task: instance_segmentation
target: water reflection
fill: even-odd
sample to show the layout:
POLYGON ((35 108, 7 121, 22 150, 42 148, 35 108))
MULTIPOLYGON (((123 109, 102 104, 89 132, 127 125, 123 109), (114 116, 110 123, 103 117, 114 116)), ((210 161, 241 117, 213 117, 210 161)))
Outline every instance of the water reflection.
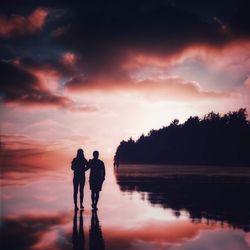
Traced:
POLYGON ((89 249, 92 250, 104 250, 105 248, 105 242, 102 234, 101 225, 100 227, 98 216, 96 211, 92 211, 91 222, 90 232, 89 239, 89 249))
POLYGON ((73 219, 73 232, 72 236, 73 250, 81 250, 85 249, 85 239, 83 223, 83 212, 81 209, 80 213, 79 222, 79 227, 78 229, 77 218, 77 211, 75 211, 73 219))
MULTIPOLYGON (((98 215, 96 211, 92 211, 90 227, 89 234, 89 249, 92 250, 104 250, 105 248, 105 243, 102 232, 98 217, 98 215)), ((78 227, 77 215, 77 211, 75 211, 73 219, 73 229, 72 238, 73 250, 82 250, 86 249, 85 246, 85 240, 83 212, 81 209, 79 217, 79 225, 78 227)))
POLYGON ((210 221, 218 221, 222 224, 226 222, 234 228, 240 228, 247 232, 250 230, 250 204, 249 200, 250 180, 250 176, 243 173, 225 175, 221 169, 215 168, 210 169, 208 175, 197 172, 197 168, 191 169, 190 167, 176 168, 180 172, 176 173, 173 167, 170 172, 168 167, 156 166, 140 166, 136 165, 135 167, 123 165, 118 171, 115 171, 117 183, 122 191, 146 193, 147 200, 152 204, 160 205, 165 208, 170 208, 174 210, 174 214, 178 217, 181 210, 188 210, 190 217, 193 221, 200 221, 205 218, 210 221))
MULTIPOLYGON (((200 250, 205 248, 209 250, 220 249, 231 249, 248 250, 250 245, 250 233, 230 228, 227 223, 221 226, 222 216, 233 218, 231 214, 225 215, 239 208, 238 215, 249 209, 249 203, 240 209, 239 203, 231 204, 232 208, 220 211, 216 208, 209 207, 208 203, 212 198, 207 196, 212 192, 200 192, 207 189, 201 188, 203 184, 209 186, 205 181, 209 180, 215 183, 221 181, 234 184, 240 182, 248 188, 247 179, 250 175, 240 170, 227 176, 216 170, 216 176, 212 173, 209 178, 198 178, 195 182, 196 176, 204 176, 195 169, 191 172, 184 168, 177 170, 162 168, 152 168, 146 169, 140 167, 126 170, 122 164, 114 177, 112 168, 107 168, 107 179, 101 197, 98 213, 91 213, 91 199, 90 192, 86 189, 85 198, 85 211, 74 213, 72 206, 72 187, 71 176, 65 175, 63 179, 58 181, 52 180, 46 176, 40 178, 39 182, 32 182, 27 185, 7 186, 3 187, 3 211, 0 229, 0 241, 1 249, 26 250, 26 249, 41 250, 45 249, 56 250, 61 249, 65 250, 80 249, 114 249, 127 250, 136 249, 200 250), (209 218, 209 211, 216 222, 210 219, 197 221, 198 213, 204 218, 209 218), (181 209, 189 210, 196 223, 188 218, 188 213, 181 209), (167 179, 169 184, 163 188, 161 183, 166 182, 167 179), (125 190, 133 193, 133 195, 126 195, 125 190), (204 197, 199 197, 198 193, 203 193, 204 197), (140 199, 141 194, 145 196, 144 200, 140 199), (162 209, 167 206, 173 209, 162 209), (202 190, 197 192, 197 187, 202 190)), ((243 200, 229 193, 232 201, 243 200)), ((247 197, 245 192, 243 197, 247 197)))

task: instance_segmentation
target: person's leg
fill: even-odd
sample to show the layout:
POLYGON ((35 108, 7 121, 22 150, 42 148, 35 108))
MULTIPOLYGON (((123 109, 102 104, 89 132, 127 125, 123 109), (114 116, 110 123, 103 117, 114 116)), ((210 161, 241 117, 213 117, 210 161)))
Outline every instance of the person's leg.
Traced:
POLYGON ((83 208, 83 202, 84 194, 84 190, 85 178, 84 177, 80 179, 80 207, 83 208))
POLYGON ((93 209, 95 205, 95 193, 92 189, 91 193, 92 207, 93 209))
POLYGON ((97 207, 97 205, 99 198, 99 191, 96 191, 95 196, 95 207, 97 207))
POLYGON ((75 177, 73 180, 74 194, 73 195, 74 201, 75 209, 78 209, 77 205, 77 201, 78 189, 78 181, 75 177))

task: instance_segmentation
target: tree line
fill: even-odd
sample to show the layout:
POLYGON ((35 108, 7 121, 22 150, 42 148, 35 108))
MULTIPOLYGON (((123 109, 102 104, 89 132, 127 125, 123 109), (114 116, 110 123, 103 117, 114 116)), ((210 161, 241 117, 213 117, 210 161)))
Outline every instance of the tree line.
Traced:
POLYGON ((195 165, 199 164, 204 165, 233 165, 250 166, 250 122, 247 118, 247 112, 245 108, 242 108, 237 111, 229 112, 222 116, 219 113, 211 112, 201 118, 197 116, 191 116, 181 125, 177 119, 172 121, 170 125, 157 130, 152 130, 146 135, 141 135, 138 140, 129 139, 129 140, 120 142, 120 144, 117 148, 114 158, 114 162, 127 163, 143 163, 147 164, 151 163, 158 164, 186 164, 195 165))

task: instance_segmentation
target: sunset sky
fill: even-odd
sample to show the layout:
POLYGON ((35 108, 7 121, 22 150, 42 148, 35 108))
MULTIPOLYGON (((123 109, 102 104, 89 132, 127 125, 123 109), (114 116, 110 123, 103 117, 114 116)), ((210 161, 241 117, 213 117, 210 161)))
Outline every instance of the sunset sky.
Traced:
POLYGON ((106 1, 56 1, 11 0, 3 2, 0 12, 0 52, 1 147, 4 157, 7 162, 11 159, 10 169, 15 168, 13 156, 22 159, 24 164, 29 165, 25 162, 26 156, 40 157, 38 167, 44 165, 40 156, 45 153, 48 158, 53 151, 53 159, 63 161, 65 155, 72 156, 80 146, 85 150, 87 158, 91 158, 91 151, 98 149, 103 158, 112 158, 120 141, 131 136, 135 138, 151 129, 157 129, 170 123, 176 117, 182 122, 191 115, 202 116, 211 111, 223 113, 245 107, 250 114, 250 28, 249 1, 237 0, 226 1, 168 0, 152 1, 148 0, 106 1))

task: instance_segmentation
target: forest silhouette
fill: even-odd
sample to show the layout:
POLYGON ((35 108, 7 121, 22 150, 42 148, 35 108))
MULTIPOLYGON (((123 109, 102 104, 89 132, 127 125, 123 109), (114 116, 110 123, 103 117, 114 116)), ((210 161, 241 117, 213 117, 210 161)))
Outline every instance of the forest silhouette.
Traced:
POLYGON ((250 165, 249 149, 250 147, 250 122, 247 118, 247 112, 245 108, 242 108, 237 111, 229 112, 222 116, 219 113, 211 112, 204 116, 202 119, 197 116, 191 116, 181 125, 177 119, 173 120, 171 124, 158 130, 151 130, 146 136, 142 134, 138 140, 134 140, 131 138, 127 141, 122 141, 118 147, 114 159, 115 162, 126 163, 153 163, 164 164, 217 165, 238 165, 243 166, 250 165))

